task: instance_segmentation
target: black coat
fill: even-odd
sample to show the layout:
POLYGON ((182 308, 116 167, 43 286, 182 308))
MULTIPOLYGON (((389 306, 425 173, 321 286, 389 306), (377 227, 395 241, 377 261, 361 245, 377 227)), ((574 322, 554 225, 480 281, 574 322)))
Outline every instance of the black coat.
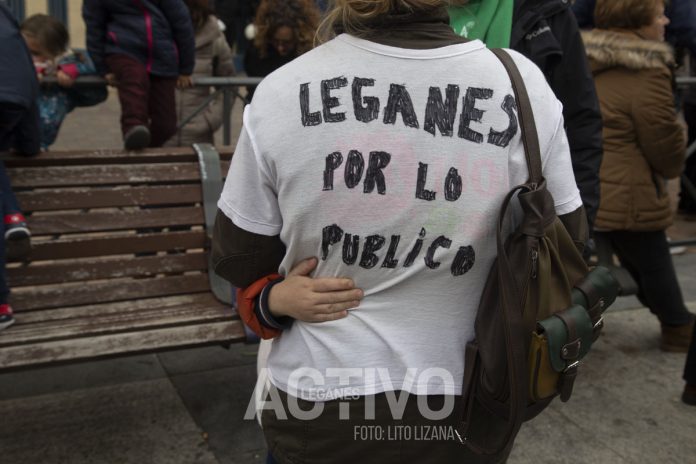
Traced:
POLYGON ((0 125, 5 126, 0 128, 0 151, 7 150, 13 147, 23 154, 35 154, 39 152, 39 119, 37 102, 38 92, 38 83, 35 70, 31 56, 21 35, 16 21, 9 10, 0 1, 0 70, 0 125))
POLYGON ((84 0, 82 12, 87 28, 87 45, 88 51, 99 73, 104 74, 108 71, 105 62, 106 55, 115 54, 126 54, 136 59, 146 66, 148 73, 165 77, 175 77, 192 74, 194 65, 195 47, 193 26, 188 8, 182 0, 84 0))
POLYGON ((563 114, 570 147, 574 173, 591 227, 597 214, 600 193, 599 171, 602 159, 602 119, 593 79, 589 69, 584 47, 576 20, 571 10, 568 0, 516 0, 510 47, 533 61, 543 72, 550 86, 563 105, 563 114))

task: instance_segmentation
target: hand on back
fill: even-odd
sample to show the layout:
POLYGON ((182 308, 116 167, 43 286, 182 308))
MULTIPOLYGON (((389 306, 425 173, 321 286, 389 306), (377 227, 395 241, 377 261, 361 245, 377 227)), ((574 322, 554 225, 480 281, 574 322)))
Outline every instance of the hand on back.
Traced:
POLYGON ((308 276, 316 267, 318 262, 316 258, 309 258, 298 263, 288 274, 283 282, 279 283, 272 288, 269 297, 269 306, 272 314, 277 317, 288 316, 304 322, 323 322, 341 319, 348 315, 348 310, 358 307, 363 296, 363 290, 355 288, 353 280, 346 278, 313 278, 308 276))

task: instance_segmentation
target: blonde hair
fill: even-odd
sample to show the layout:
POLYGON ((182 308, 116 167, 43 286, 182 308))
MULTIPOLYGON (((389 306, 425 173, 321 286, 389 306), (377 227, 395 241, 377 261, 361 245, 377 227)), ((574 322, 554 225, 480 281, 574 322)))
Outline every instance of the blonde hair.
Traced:
POLYGON ((321 42, 328 40, 333 37, 337 25, 345 32, 360 37, 372 31, 370 23, 391 13, 400 13, 429 10, 445 6, 465 4, 468 0, 333 0, 329 9, 317 32, 317 39, 321 42))

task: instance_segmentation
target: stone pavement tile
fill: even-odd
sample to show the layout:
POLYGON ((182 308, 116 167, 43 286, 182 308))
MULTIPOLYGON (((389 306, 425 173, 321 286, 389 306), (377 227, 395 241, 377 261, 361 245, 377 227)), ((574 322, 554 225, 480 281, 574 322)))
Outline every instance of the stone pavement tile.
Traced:
POLYGON ((258 349, 258 344, 249 345, 241 343, 234 343, 228 349, 221 346, 214 346, 183 350, 169 351, 158 354, 157 356, 164 369, 169 375, 173 375, 248 365, 256 366, 256 356, 258 349))
POLYGON ((609 313, 606 317, 606 328, 579 372, 573 396, 566 405, 557 400, 541 415, 523 427, 509 464, 575 463, 579 464, 628 463, 681 463, 696 462, 696 434, 696 410, 681 403, 679 399, 683 385, 681 378, 685 357, 679 354, 662 353, 657 347, 659 339, 659 327, 654 316, 645 309, 609 313))
POLYGON ((190 418, 169 381, 162 379, 124 384, 28 398, 0 401, 0 416, 3 424, 0 459, 3 463, 26 464, 218 464, 206 443, 202 432, 190 418))
POLYGON ((51 151, 75 149, 119 148, 123 146, 120 124, 120 108, 116 92, 111 89, 107 100, 97 106, 77 108, 67 116, 62 125, 55 143, 50 147, 51 151))
POLYGON ((251 399, 256 380, 256 365, 252 364, 211 371, 172 376, 170 379, 186 406, 190 415, 207 435, 210 448, 215 454, 220 464, 241 464, 265 462, 266 447, 261 430, 255 420, 244 420, 245 413, 251 399))
POLYGON ((84 362, 0 373, 0 399, 4 400, 14 398, 57 393, 100 386, 122 384, 139 381, 165 378, 166 374, 158 362, 155 355, 140 355, 126 357, 84 362))

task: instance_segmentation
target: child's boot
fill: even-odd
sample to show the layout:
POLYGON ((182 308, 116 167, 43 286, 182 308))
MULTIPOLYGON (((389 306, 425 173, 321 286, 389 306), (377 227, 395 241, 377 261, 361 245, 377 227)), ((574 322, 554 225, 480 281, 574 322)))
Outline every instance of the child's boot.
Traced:
POLYGON ((10 326, 15 322, 12 309, 9 304, 0 304, 0 331, 10 326))
POLYGON ((25 217, 20 213, 15 213, 4 216, 6 251, 7 260, 15 261, 20 260, 29 255, 31 247, 30 238, 31 234, 26 222, 25 217))
POLYGON ((149 147, 151 136, 149 129, 143 125, 138 125, 129 129, 124 136, 124 148, 127 150, 139 150, 149 147))

